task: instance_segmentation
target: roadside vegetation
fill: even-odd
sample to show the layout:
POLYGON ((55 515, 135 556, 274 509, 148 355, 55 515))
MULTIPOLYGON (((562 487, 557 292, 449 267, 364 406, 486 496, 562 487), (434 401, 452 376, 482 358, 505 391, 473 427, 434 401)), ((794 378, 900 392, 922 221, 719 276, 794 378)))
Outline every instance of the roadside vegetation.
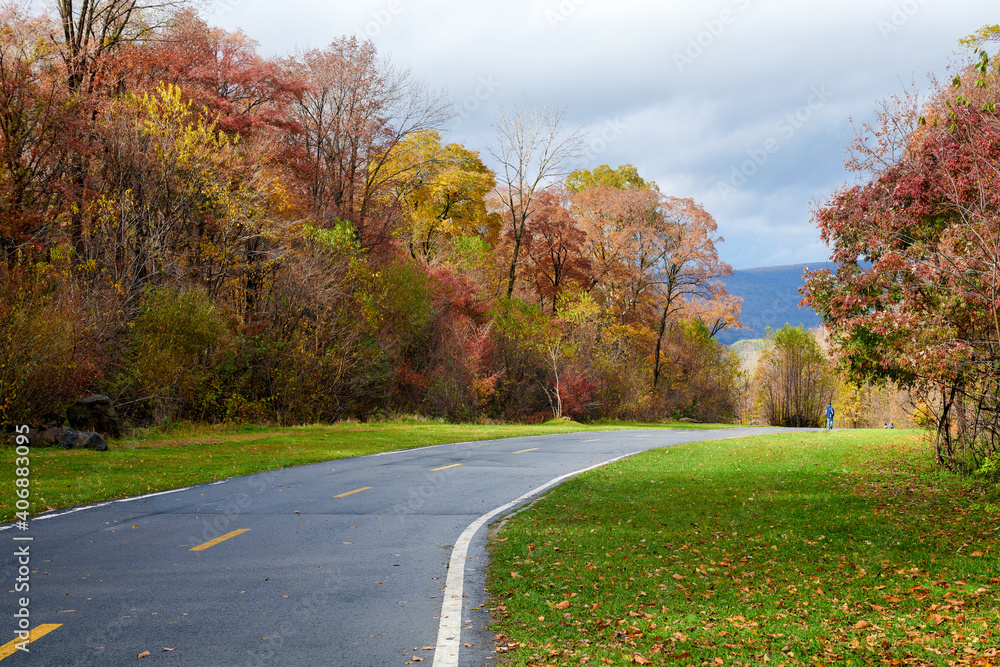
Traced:
MULTIPOLYGON (((180 426, 164 429, 150 429, 134 438, 113 442, 108 451, 49 449, 31 449, 32 514, 118 498, 133 496, 264 471, 337 459, 438 444, 579 431, 621 430, 631 428, 708 428, 720 425, 678 423, 648 424, 613 422, 585 425, 564 418, 537 425, 454 425, 430 420, 404 419, 396 421, 303 426, 278 429, 255 426, 230 427, 180 426)), ((0 494, 0 523, 14 520, 14 493, 0 494)))
POLYGON ((570 480, 506 522, 491 538, 491 566, 488 581, 499 646, 507 665, 534 667, 577 664, 726 665, 996 665, 1000 660, 1000 577, 998 539, 1000 508, 997 489, 937 470, 925 436, 912 431, 871 430, 761 436, 728 441, 697 443, 645 453, 570 480))

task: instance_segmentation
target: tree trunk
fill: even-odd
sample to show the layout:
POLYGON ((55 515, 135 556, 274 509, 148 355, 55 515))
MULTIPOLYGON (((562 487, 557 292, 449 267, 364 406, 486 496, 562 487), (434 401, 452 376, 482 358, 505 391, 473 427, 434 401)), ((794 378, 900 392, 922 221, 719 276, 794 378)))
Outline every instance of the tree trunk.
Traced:
POLYGON ((664 337, 669 311, 669 305, 664 308, 659 327, 654 356, 653 383, 652 388, 654 392, 657 388, 661 372, 661 363, 660 358, 661 354, 662 342, 664 337))

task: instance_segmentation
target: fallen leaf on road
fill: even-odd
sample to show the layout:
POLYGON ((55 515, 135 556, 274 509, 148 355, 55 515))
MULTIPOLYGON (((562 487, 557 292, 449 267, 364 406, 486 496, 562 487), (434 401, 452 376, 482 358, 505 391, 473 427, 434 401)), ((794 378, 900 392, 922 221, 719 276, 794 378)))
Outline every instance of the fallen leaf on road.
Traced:
POLYGON ((176 647, 169 648, 165 647, 164 646, 163 651, 166 652, 172 651, 176 650, 176 647))
POLYGON ((148 651, 145 651, 137 655, 137 658, 143 658, 148 657, 152 654, 148 651))

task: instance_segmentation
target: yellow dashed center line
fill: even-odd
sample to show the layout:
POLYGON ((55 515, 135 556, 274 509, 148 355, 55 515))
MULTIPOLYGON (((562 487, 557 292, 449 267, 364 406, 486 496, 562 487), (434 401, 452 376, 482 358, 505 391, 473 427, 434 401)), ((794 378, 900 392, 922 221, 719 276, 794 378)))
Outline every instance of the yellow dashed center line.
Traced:
POLYGON ((454 464, 434 469, 431 470, 433 471, 438 471, 455 467, 461 466, 462 464, 458 463, 460 464, 454 464))
POLYGON ((599 441, 599 439, 594 439, 590 440, 580 441, 584 443, 595 442, 599 441))
POLYGON ((371 489, 373 487, 363 487, 358 489, 334 496, 336 498, 341 498, 360 492, 371 489))
POLYGON ((538 450, 540 448, 530 448, 532 449, 527 449, 515 452, 513 453, 517 454, 529 452, 538 450))
POLYGON ((209 541, 188 550, 191 551, 203 551, 224 541, 249 531, 251 529, 238 529, 209 541))
POLYGON ((640 438, 651 437, 648 435, 637 435, 633 437, 640 438))
POLYGON ((0 647, 0 660, 3 660, 18 651, 18 645, 24 646, 37 640, 61 626, 63 624, 43 624, 31 629, 26 640, 20 639, 15 639, 7 643, 0 647))

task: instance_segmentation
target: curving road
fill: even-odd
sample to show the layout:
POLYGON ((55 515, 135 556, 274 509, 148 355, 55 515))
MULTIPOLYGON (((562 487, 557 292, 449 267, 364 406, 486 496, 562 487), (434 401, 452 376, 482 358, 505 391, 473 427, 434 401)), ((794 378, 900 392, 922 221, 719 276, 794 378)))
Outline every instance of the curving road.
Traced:
POLYGON ((292 468, 38 516, 25 531, 9 525, 0 529, 8 591, 2 606, 0 666, 136 665, 137 656, 149 652, 140 665, 381 667, 421 662, 438 667, 491 665, 495 659, 484 595, 486 524, 567 475, 640 451, 688 442, 781 432, 777 428, 704 431, 625 431, 564 434, 435 446, 292 468), (18 614, 30 616, 31 642, 16 650, 18 614))

